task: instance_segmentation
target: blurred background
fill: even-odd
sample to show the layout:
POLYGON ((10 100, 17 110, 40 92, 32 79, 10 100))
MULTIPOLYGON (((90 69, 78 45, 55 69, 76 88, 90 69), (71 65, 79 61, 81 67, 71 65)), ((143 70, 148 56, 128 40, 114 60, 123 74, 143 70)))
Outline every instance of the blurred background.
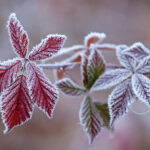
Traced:
MULTIPOLYGON (((18 18, 21 22, 28 33, 30 41, 30 50, 44 38, 48 33, 56 33, 68 35, 68 39, 65 45, 67 47, 76 44, 82 44, 83 42, 84 36, 91 32, 103 32, 107 34, 106 43, 123 44, 131 45, 133 43, 139 41, 143 42, 146 46, 150 48, 150 0, 70 0, 0 0, 0 60, 3 61, 15 57, 10 44, 6 26, 7 21, 10 13, 15 12, 18 18)), ((54 112, 54 118, 50 121, 42 111, 35 109, 32 119, 23 125, 14 129, 13 131, 5 135, 3 134, 4 126, 0 120, 0 150, 55 150, 121 150, 150 150, 150 113, 146 113, 145 115, 138 115, 131 111, 124 117, 116 122, 113 136, 107 129, 103 129, 92 145, 88 145, 88 139, 79 123, 78 114, 81 102, 84 97, 70 97, 60 94, 60 98, 58 103, 54 112)), ((93 98, 101 102, 107 102, 107 95, 112 91, 110 90, 103 92, 96 92, 93 94, 93 98)), ((138 112, 145 112, 148 108, 141 103, 137 102, 131 109, 138 112)), ((112 51, 108 53, 104 53, 108 62, 118 63, 115 55, 112 51)), ((75 80, 80 77, 79 68, 77 68, 73 71, 75 80)), ((52 71, 46 71, 47 75, 54 84, 54 80, 52 71)))

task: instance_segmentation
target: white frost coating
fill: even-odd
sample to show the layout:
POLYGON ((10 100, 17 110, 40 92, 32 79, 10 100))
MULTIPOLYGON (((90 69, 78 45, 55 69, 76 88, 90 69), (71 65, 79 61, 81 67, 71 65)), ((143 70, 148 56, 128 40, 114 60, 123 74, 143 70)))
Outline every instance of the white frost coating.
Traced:
POLYGON ((107 71, 101 76, 99 77, 95 83, 92 88, 92 91, 102 90, 110 88, 118 84, 126 79, 132 75, 133 74, 129 71, 125 69, 114 69, 116 70, 111 70, 107 71))
POLYGON ((150 73, 150 55, 146 57, 142 60, 141 60, 136 69, 136 72, 139 73, 143 74, 144 73, 150 73))
POLYGON ((30 93, 31 97, 35 103, 38 107, 39 108, 46 114, 49 119, 51 119, 53 116, 53 112, 57 103, 58 97, 58 90, 49 80, 45 75, 43 71, 34 63, 32 62, 28 62, 26 66, 28 76, 27 81, 28 86, 30 90, 30 93))
POLYGON ((98 110, 97 109, 90 98, 91 97, 86 97, 83 101, 80 108, 79 116, 80 122, 83 127, 83 128, 88 136, 89 140, 90 145, 91 144, 96 136, 97 136, 100 131, 102 126, 103 126, 103 121, 98 110))
POLYGON ((117 47, 117 45, 113 44, 106 43, 104 44, 92 44, 91 43, 90 48, 95 48, 101 50, 105 50, 108 51, 106 50, 112 51, 110 50, 115 51, 117 47))
MULTIPOLYGON (((89 40, 92 38, 98 38, 96 39, 98 40, 93 43, 98 43, 103 41, 106 37, 106 34, 104 33, 92 32, 86 36, 85 35, 84 44, 87 48, 89 40)), ((91 44, 92 44, 92 43, 91 42, 91 44)))
POLYGON ((14 53, 18 56, 23 57, 22 54, 23 54, 25 58, 26 55, 28 50, 29 40, 27 32, 24 29, 24 28, 20 22, 17 18, 15 13, 11 13, 9 17, 9 19, 7 25, 9 36, 10 41, 13 48, 14 53), (16 25, 16 35, 14 32, 12 28, 11 26, 10 28, 10 24, 13 19, 14 23, 12 24, 16 25), (20 30, 20 34, 19 32, 18 30, 20 30))
POLYGON ((18 72, 21 70, 22 64, 21 59, 19 58, 13 58, 15 59, 5 61, 1 63, 0 64, 0 91, 2 91, 8 87, 14 80, 17 76, 18 72))
POLYGON ((142 101, 150 107, 150 79, 145 76, 141 74, 134 74, 132 77, 132 87, 134 92, 139 99, 140 100, 142 101))
POLYGON ((142 43, 138 42, 135 43, 127 49, 126 48, 126 53, 130 54, 131 55, 138 61, 142 60, 144 58, 149 55, 150 55, 150 50, 143 45, 142 43))
POLYGON ((53 57, 51 57, 51 59, 54 59, 54 58, 61 57, 63 55, 64 56, 66 55, 68 56, 68 54, 72 54, 73 53, 76 54, 76 53, 81 53, 83 49, 84 50, 85 48, 84 45, 74 45, 75 46, 67 47, 67 48, 63 48, 60 51, 58 51, 58 53, 56 53, 55 55, 53 55, 53 57), (80 51, 80 52, 77 51, 80 51), (77 52, 75 53, 75 52, 77 52))
POLYGON ((108 101, 109 110, 111 119, 110 122, 110 126, 113 126, 114 122, 120 117, 125 115, 128 111, 128 106, 135 101, 136 97, 132 89, 131 80, 128 80, 126 81, 115 88, 109 96, 108 101))
POLYGON ((4 134, 10 132, 13 128, 21 125, 28 121, 32 116, 33 108, 32 101, 29 95, 29 92, 27 87, 26 78, 25 76, 21 75, 22 76, 18 76, 18 77, 14 83, 8 88, 4 91, 0 98, 1 99, 0 104, 0 106, 2 114, 2 119, 5 126, 4 134), (16 104, 19 102, 20 107, 22 111, 20 114, 17 114, 17 109, 16 111, 16 115, 18 115, 18 119, 19 120, 15 120, 16 118, 11 118, 13 119, 18 122, 15 126, 15 123, 12 127, 10 126, 9 125, 14 122, 11 119, 10 121, 11 114, 14 113, 15 110, 17 106, 16 104), (21 114, 24 115, 24 117, 22 116, 20 116, 21 114), (28 110, 27 111, 27 112, 24 111, 28 110), (25 110, 22 109, 24 108, 25 110), (10 122, 11 120, 12 122, 10 122), (8 115, 10 116, 7 116, 8 115), (23 118, 20 118, 21 117, 23 118))
POLYGON ((72 96, 79 96, 84 94, 84 89, 83 89, 78 85, 74 82, 68 78, 63 78, 65 79, 60 80, 56 83, 57 87, 65 94, 72 96))
POLYGON ((33 48, 31 52, 29 54, 29 59, 32 60, 44 60, 42 59, 46 60, 51 59, 53 55, 55 55, 63 46, 67 38, 65 35, 55 34, 50 34, 44 39, 42 39, 40 43, 34 47, 33 48), (58 43, 59 39, 61 42, 58 43), (50 39, 50 43, 49 41, 50 39))
POLYGON ((127 48, 127 46, 118 46, 117 49, 116 54, 119 61, 121 65, 128 69, 132 71, 134 71, 136 66, 136 60, 130 55, 129 55, 126 53, 125 52, 127 48))

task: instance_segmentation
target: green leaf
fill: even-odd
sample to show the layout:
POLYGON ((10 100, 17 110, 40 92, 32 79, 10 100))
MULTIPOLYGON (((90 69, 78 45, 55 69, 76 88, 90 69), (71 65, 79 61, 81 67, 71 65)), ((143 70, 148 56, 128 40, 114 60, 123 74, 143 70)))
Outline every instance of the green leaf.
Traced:
POLYGON ((108 104, 102 104, 99 102, 94 102, 95 106, 96 106, 97 110, 99 110, 101 118, 103 119, 103 126, 104 126, 110 129, 110 124, 109 126, 110 122, 110 118, 108 104))
POLYGON ((90 55, 88 59, 87 56, 83 56, 82 67, 81 67, 82 69, 83 83, 85 87, 85 88, 90 89, 98 78, 99 78, 100 74, 101 76, 105 70, 105 65, 104 60, 101 55, 101 53, 94 49, 93 49, 91 54, 90 55))
POLYGON ((86 91, 87 90, 83 89, 78 85, 70 79, 69 78, 65 78, 61 80, 60 80, 56 83, 57 87, 65 94, 72 96, 77 96, 84 95, 86 91))
POLYGON ((99 78, 100 75, 102 75, 105 69, 105 66, 103 58, 102 59, 101 53, 94 49, 93 50, 89 58, 88 65, 87 65, 88 81, 88 89, 90 89, 98 78, 99 78))

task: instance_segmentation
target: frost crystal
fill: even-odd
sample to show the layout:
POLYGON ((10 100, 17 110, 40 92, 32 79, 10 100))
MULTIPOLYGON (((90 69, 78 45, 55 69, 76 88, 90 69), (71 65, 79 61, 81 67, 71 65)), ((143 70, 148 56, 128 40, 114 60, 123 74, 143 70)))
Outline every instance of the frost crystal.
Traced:
POLYGON ((108 99, 108 103, 111 117, 110 124, 110 126, 112 126, 115 120, 120 117, 127 113, 128 109, 128 107, 135 99, 136 98, 134 93, 133 92, 131 84, 131 82, 132 81, 128 80, 126 81, 115 88, 112 92, 108 99))
POLYGON ((20 75, 10 87, 2 94, 1 99, 1 106, 2 118, 5 125, 5 128, 4 133, 8 132, 14 128, 14 127, 22 124, 26 121, 30 119, 32 114, 33 108, 32 109, 33 103, 29 95, 29 92, 27 87, 26 78, 24 75, 20 75))
POLYGON ((103 122, 100 116, 100 113, 99 112, 93 103, 90 97, 86 97, 83 102, 80 109, 80 115, 79 113, 80 121, 89 138, 90 145, 92 143, 94 139, 100 131, 103 124, 103 122))
POLYGON ((26 31, 23 28, 23 27, 19 21, 14 13, 12 13, 9 18, 8 24, 7 27, 8 25, 8 30, 10 37, 11 42, 15 53, 19 55, 17 56, 23 57, 21 58, 25 58, 27 53, 29 42, 28 36, 26 31))

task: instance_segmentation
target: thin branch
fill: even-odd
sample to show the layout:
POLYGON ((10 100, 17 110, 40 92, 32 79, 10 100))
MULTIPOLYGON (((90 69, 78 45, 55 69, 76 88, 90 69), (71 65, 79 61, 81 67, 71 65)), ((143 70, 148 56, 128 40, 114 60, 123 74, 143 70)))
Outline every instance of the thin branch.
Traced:
POLYGON ((67 63, 65 64, 64 62, 64 64, 60 62, 61 63, 49 64, 39 64, 39 68, 40 67, 44 69, 57 69, 69 67, 71 68, 76 66, 81 64, 80 63, 80 62, 71 63, 67 63))
POLYGON ((106 68, 109 69, 124 69, 124 67, 119 65, 113 64, 108 63, 107 65, 106 63, 106 68))

